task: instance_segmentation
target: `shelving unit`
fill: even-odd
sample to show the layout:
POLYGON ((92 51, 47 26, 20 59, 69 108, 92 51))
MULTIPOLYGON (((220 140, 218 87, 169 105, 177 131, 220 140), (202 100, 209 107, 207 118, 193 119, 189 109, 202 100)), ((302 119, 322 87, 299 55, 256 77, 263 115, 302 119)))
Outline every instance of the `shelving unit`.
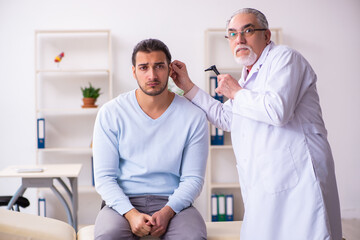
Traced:
MULTIPOLYGON (((93 224, 101 203, 101 199, 94 189, 92 182, 92 150, 91 146, 93 129, 95 120, 99 107, 112 98, 112 67, 111 34, 110 30, 44 30, 35 32, 35 104, 36 118, 45 118, 45 148, 36 150, 36 164, 75 163, 79 163, 83 165, 78 181, 79 185, 79 224, 93 224), (101 88, 101 94, 96 103, 98 108, 82 108, 82 93, 80 88, 90 84, 97 88, 101 88), (55 57, 64 51, 64 56, 59 63, 54 62, 55 57), (91 205, 97 206, 92 209, 91 205)), ((37 194, 46 196, 48 216, 64 220, 62 208, 56 199, 45 191, 41 190, 37 194)))
MULTIPOLYGON (((211 145, 209 141, 209 155, 207 163, 206 183, 207 189, 207 221, 211 221, 211 194, 233 194, 234 198, 234 220, 238 221, 243 219, 244 209, 236 166, 236 161, 232 146, 230 133, 224 131, 224 145, 211 145)), ((216 65, 220 73, 227 73, 231 75, 236 79, 240 79, 242 67, 236 63, 230 49, 228 41, 224 37, 226 33, 226 29, 209 29, 205 31, 205 68, 216 65)), ((271 39, 277 44, 282 43, 282 30, 279 28, 273 28, 271 30, 272 34, 271 39)), ((205 76, 206 88, 209 93, 210 91, 210 78, 216 75, 212 72, 206 72, 205 76)), ((209 130, 211 126, 209 125, 209 130)))

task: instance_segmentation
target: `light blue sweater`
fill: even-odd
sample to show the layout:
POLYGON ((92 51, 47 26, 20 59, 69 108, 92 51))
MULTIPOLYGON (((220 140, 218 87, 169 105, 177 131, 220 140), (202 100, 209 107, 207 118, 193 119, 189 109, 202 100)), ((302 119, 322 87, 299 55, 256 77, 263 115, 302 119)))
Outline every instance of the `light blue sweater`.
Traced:
POLYGON ((96 189, 106 204, 121 214, 124 214, 133 208, 128 197, 140 195, 154 195, 169 196, 168 205, 177 213, 190 205, 201 192, 204 180, 208 150, 208 127, 205 113, 183 97, 176 95, 174 99, 166 111, 158 119, 152 119, 142 111, 136 99, 135 90, 120 95, 106 104, 100 109, 96 119, 93 138, 93 148, 95 183, 96 189))

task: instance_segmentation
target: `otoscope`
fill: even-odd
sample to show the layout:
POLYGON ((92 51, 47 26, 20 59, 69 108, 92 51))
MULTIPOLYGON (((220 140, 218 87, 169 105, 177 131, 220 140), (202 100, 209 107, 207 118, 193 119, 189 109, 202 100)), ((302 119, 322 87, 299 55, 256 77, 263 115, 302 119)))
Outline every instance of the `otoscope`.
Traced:
POLYGON ((212 71, 210 70, 214 71, 215 74, 218 75, 220 74, 215 65, 212 65, 212 66, 204 70, 207 71, 212 71))

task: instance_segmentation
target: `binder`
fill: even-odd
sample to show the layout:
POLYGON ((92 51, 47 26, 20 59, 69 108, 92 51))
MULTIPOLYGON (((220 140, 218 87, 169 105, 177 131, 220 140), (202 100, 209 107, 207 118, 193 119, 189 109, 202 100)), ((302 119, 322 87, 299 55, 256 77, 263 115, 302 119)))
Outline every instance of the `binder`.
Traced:
POLYGON ((211 211, 212 221, 215 222, 213 221, 218 221, 218 215, 217 217, 218 211, 218 204, 217 200, 218 202, 217 196, 216 194, 212 194, 211 197, 211 211))
POLYGON ((218 128, 217 129, 217 139, 218 145, 224 145, 224 131, 222 129, 218 128))
POLYGON ((91 161, 92 175, 92 186, 95 186, 94 173, 94 167, 93 156, 91 156, 91 161))
POLYGON ((233 195, 231 194, 229 194, 225 196, 226 204, 226 221, 233 221, 234 219, 233 210, 234 212, 233 203, 233 195))
POLYGON ((213 97, 217 96, 216 95, 215 88, 216 90, 217 84, 217 77, 212 76, 211 78, 210 76, 210 95, 213 97))
POLYGON ((217 138, 216 140, 216 132, 217 134, 216 128, 215 126, 211 124, 210 134, 211 136, 211 145, 217 145, 216 142, 217 138))
POLYGON ((38 199, 38 216, 41 216, 46 217, 46 199, 42 197, 41 197, 39 198, 38 199))
POLYGON ((43 118, 38 118, 37 121, 37 132, 38 144, 38 148, 45 148, 45 119, 43 118))
POLYGON ((225 209, 226 209, 225 195, 221 194, 219 195, 218 196, 218 221, 225 221, 226 219, 226 213, 225 209))
POLYGON ((213 125, 211 125, 211 131, 210 129, 211 135, 211 145, 224 145, 224 131, 222 129, 218 128, 217 128, 213 125))

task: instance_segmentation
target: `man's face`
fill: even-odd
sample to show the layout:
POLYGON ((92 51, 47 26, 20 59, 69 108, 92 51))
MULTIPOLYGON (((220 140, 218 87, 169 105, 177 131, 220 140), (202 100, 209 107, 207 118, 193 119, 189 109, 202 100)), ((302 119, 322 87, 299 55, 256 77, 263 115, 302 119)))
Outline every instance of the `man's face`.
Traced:
POLYGON ((156 96, 162 93, 167 87, 168 80, 170 71, 169 64, 166 59, 166 55, 161 51, 154 51, 149 53, 143 52, 137 52, 136 57, 136 66, 132 67, 134 77, 137 81, 140 88, 144 93, 150 96, 156 96))
POLYGON ((270 30, 262 31, 255 31, 251 36, 242 35, 238 32, 244 31, 249 28, 256 29, 260 29, 262 28, 259 24, 256 18, 253 14, 249 14, 243 13, 244 14, 239 14, 232 18, 228 26, 228 33, 237 32, 237 37, 234 39, 229 39, 230 47, 237 62, 238 62, 248 67, 252 67, 255 62, 257 61, 265 47, 270 42, 270 38, 271 34, 270 30))

